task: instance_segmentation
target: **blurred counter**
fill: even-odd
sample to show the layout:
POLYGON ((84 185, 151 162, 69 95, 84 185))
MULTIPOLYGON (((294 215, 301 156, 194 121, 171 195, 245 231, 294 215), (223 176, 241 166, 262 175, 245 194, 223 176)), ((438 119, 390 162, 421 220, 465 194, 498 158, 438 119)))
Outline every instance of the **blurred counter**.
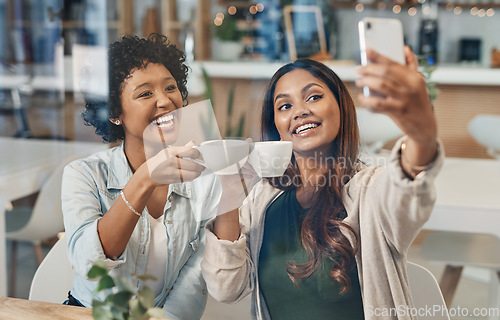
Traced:
MULTIPOLYGON (((438 67, 432 74, 432 80, 437 82, 438 93, 433 105, 438 123, 440 136, 445 145, 447 156, 458 157, 470 157, 487 158, 486 149, 475 142, 468 132, 467 125, 476 114, 495 114, 500 115, 500 69, 482 68, 478 66, 466 65, 444 65, 438 67)), ((198 78, 197 86, 192 85, 189 91, 192 96, 198 95, 198 99, 204 99, 204 92, 205 88, 199 66, 203 66, 211 80, 213 95, 213 103, 215 114, 222 133, 226 128, 228 121, 236 123, 241 116, 245 115, 245 125, 244 134, 256 140, 260 139, 260 111, 266 88, 271 77, 284 63, 248 62, 226 62, 205 61, 192 64, 193 74, 200 74, 191 78, 198 78), (234 88, 234 105, 232 112, 231 119, 227 119, 229 95, 230 88, 234 88)), ((353 84, 357 76, 355 72, 356 65, 351 61, 333 61, 325 63, 331 68, 344 80, 356 106, 361 106, 357 101, 357 97, 362 91, 353 84)), ((193 102, 194 96, 189 102, 193 102)))
MULTIPOLYGON (((195 68, 203 66, 210 77, 215 78, 246 79, 258 80, 259 79, 270 79, 275 72, 284 64, 280 62, 256 62, 252 61, 232 62, 204 61, 195 61, 191 67, 195 68)), ((438 66, 432 75, 431 80, 443 85, 468 85, 491 86, 500 86, 500 68, 485 68, 477 66, 461 65, 445 65, 443 66, 438 66)), ((357 76, 355 72, 356 66, 353 61, 326 61, 325 64, 335 71, 342 80, 348 82, 353 82, 357 76)))

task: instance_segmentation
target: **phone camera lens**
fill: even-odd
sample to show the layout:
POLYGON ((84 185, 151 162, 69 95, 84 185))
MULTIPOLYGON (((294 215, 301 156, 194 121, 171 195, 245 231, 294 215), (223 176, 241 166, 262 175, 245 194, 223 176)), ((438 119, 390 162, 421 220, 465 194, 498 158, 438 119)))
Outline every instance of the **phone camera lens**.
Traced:
POLYGON ((368 22, 366 25, 367 27, 367 29, 371 29, 371 23, 368 22))

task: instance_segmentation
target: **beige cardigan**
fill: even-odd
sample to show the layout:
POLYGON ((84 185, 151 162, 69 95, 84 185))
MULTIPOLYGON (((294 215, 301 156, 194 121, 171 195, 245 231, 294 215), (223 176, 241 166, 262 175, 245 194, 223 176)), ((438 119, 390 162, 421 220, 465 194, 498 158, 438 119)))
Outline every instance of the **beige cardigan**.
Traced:
MULTIPOLYGON (((344 188, 344 205, 348 215, 344 221, 351 225, 359 234, 360 249, 356 255, 356 259, 366 319, 412 319, 406 311, 413 306, 406 270, 406 257, 408 248, 430 215, 436 198, 433 182, 444 160, 443 148, 440 142, 437 156, 424 175, 412 181, 406 177, 400 165, 400 148, 403 138, 397 142, 385 167, 367 167, 358 172, 344 188), (388 318, 387 314, 396 315, 388 318)), ((240 209, 240 238, 235 241, 219 240, 213 233, 213 220, 207 224, 207 237, 202 270, 210 294, 217 300, 228 303, 236 302, 252 292, 252 316, 256 319, 271 319, 259 287, 258 276, 258 258, 262 241, 264 216, 268 206, 281 192, 264 180, 255 186, 240 209)))

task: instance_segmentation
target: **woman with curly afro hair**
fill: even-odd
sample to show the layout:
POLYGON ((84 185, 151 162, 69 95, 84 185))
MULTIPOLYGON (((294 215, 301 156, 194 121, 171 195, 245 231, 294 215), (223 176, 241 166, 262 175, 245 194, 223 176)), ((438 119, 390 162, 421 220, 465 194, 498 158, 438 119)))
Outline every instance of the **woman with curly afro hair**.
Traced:
MULTIPOLYGON (((111 275, 119 275, 131 278, 131 274, 155 276, 156 280, 134 280, 133 285, 140 289, 146 284, 155 292, 155 306, 164 308, 169 319, 200 319, 206 303, 206 286, 201 274, 200 264, 204 246, 204 224, 215 214, 220 197, 220 188, 213 175, 201 175, 204 167, 182 157, 199 158, 199 152, 190 145, 167 147, 151 157, 146 155, 149 147, 145 133, 151 130, 162 137, 161 142, 169 146, 168 140, 177 133, 180 121, 180 109, 186 105, 187 97, 186 81, 188 68, 185 64, 185 55, 163 35, 153 34, 146 39, 126 35, 109 46, 109 97, 101 100, 86 96, 86 109, 83 116, 86 123, 96 128, 96 133, 109 142, 122 142, 119 146, 70 163, 64 171, 62 198, 64 220, 68 243, 68 255, 76 275, 66 304, 91 307, 98 283, 87 278, 88 271, 95 262, 103 259, 111 275)), ((106 296, 97 296, 97 300, 104 300, 106 296)))

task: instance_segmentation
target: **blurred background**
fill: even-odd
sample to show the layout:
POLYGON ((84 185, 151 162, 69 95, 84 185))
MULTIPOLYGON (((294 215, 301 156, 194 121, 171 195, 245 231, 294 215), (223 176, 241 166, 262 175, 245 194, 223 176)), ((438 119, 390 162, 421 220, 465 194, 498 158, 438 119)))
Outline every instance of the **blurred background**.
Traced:
MULTIPOLYGON (((140 0, 0 0, 0 205, 7 213, 18 207, 33 207, 44 183, 62 161, 70 157, 86 155, 106 147, 91 127, 84 126, 81 116, 84 106, 82 91, 101 98, 107 96, 107 76, 106 47, 124 34, 146 36, 153 32, 165 34, 186 53, 187 62, 191 69, 188 85, 190 104, 210 97, 222 136, 242 136, 260 140, 260 108, 267 83, 277 69, 295 57, 311 57, 322 61, 336 72, 346 83, 357 106, 363 146, 366 152, 384 154, 401 134, 390 118, 371 114, 358 105, 355 97, 361 91, 353 85, 356 75, 354 70, 360 61, 357 22, 364 17, 396 18, 403 22, 405 41, 420 58, 422 73, 426 76, 443 143, 448 157, 471 159, 494 159, 495 153, 486 144, 473 137, 469 124, 478 115, 500 116, 500 0, 393 0, 387 1, 365 0, 352 1, 310 0, 140 0), (24 161, 12 157, 22 151, 24 161)), ((0 266, 0 276, 18 268, 17 283, 11 284, 10 295, 27 298, 32 276, 39 262, 54 241, 42 241, 42 253, 33 256, 31 245, 19 244, 19 253, 15 254, 10 239, 6 247, 1 234, 0 252, 6 252, 6 262, 0 266)), ((465 271, 453 303, 472 306, 488 306, 490 275, 472 268, 465 271)), ((426 266, 439 278, 446 263, 432 264, 420 256, 419 249, 426 234, 425 230, 417 239, 410 252, 411 259, 426 266)), ((485 140, 500 141, 499 131, 487 131, 485 140)))

